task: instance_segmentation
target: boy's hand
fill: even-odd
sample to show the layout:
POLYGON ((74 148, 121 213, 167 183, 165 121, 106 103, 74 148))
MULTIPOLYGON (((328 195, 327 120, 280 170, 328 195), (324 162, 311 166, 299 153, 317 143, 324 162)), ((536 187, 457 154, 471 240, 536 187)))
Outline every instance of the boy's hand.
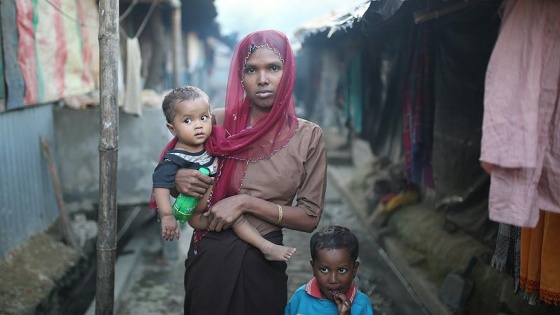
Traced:
POLYGON ((179 239, 180 233, 179 227, 177 222, 173 215, 172 214, 170 215, 162 215, 160 219, 161 220, 162 238, 167 241, 173 241, 174 238, 179 239))
POLYGON ((337 305, 339 315, 350 315, 351 305, 345 294, 339 293, 334 296, 334 300, 337 305))

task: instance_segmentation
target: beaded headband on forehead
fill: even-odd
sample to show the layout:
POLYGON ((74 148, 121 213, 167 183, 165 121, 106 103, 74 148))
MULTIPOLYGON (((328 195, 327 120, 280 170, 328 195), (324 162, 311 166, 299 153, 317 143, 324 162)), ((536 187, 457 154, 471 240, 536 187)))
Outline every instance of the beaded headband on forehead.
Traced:
POLYGON ((272 47, 266 43, 263 44, 258 46, 253 44, 249 45, 248 49, 248 53, 244 60, 243 67, 242 66, 241 82, 244 87, 244 74, 246 67, 247 61, 253 52, 260 48, 265 48, 270 50, 277 54, 280 59, 282 64, 286 64, 285 63, 284 59, 279 51, 274 47, 272 47))
MULTIPOLYGON (((244 70, 248 58, 253 52, 260 48, 266 48, 275 52, 279 57, 283 65, 286 63, 286 54, 288 54, 289 44, 288 38, 283 33, 272 30, 268 30, 266 31, 259 31, 251 33, 241 40, 238 46, 237 56, 241 58, 237 60, 238 64, 239 70, 244 70)), ((242 72, 238 74, 242 76, 242 72)))
POLYGON ((247 57, 245 59, 245 63, 251 54, 256 50, 260 48, 266 48, 271 50, 275 52, 279 57, 283 65, 284 63, 284 59, 279 51, 274 47, 272 47, 266 43, 260 45, 259 46, 252 44, 249 46, 248 53, 247 57))

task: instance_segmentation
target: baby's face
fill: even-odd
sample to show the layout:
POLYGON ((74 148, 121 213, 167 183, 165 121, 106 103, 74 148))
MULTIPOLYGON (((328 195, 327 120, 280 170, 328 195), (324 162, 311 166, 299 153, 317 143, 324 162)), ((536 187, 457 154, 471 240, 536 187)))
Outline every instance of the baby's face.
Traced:
POLYGON ((209 104, 205 98, 201 97, 194 100, 187 100, 180 102, 176 105, 176 114, 171 124, 167 125, 172 134, 178 138, 178 143, 175 148, 178 149, 182 149, 191 152, 198 152, 204 148, 204 144, 212 132, 212 124, 209 104))
POLYGON ((344 248, 340 249, 320 249, 317 253, 316 259, 311 261, 314 276, 316 279, 321 292, 325 298, 334 301, 334 297, 338 294, 345 294, 351 286, 352 282, 356 275, 358 269, 359 263, 351 259, 349 251, 344 248))

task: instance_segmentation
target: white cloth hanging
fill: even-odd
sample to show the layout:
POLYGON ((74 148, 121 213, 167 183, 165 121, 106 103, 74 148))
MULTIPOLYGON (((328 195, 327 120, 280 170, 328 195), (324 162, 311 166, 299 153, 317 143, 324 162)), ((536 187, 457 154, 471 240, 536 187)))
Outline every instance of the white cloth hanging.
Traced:
POLYGON ((142 63, 140 45, 137 37, 132 38, 128 38, 126 48, 127 55, 126 58, 126 72, 125 93, 125 97, 123 109, 125 113, 141 116, 142 114, 142 105, 143 107, 141 96, 142 88, 141 67, 142 63))

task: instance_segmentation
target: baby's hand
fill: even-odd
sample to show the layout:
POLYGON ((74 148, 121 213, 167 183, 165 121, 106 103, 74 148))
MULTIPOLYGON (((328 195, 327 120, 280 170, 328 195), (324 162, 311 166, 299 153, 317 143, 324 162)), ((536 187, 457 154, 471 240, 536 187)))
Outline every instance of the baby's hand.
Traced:
POLYGON ((334 296, 334 300, 337 305, 339 315, 350 315, 351 305, 345 294, 339 293, 334 296))
POLYGON ((179 239, 180 232, 179 227, 177 221, 172 214, 170 215, 162 215, 160 219, 161 221, 162 238, 167 241, 173 241, 174 238, 179 239))

